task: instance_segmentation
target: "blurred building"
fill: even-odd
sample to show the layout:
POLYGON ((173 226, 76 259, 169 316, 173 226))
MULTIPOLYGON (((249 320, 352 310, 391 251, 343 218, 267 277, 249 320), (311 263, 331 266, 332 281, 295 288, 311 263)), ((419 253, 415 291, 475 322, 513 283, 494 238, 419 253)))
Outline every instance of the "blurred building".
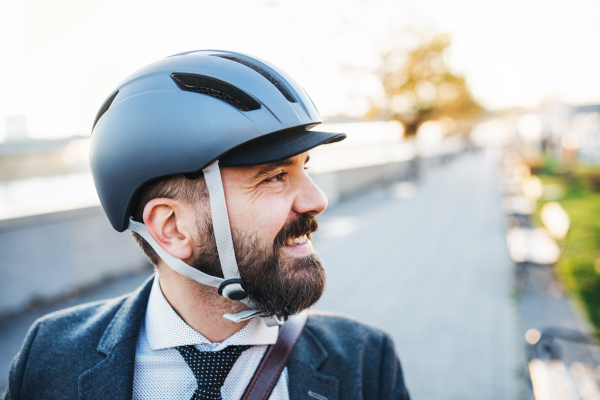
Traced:
POLYGON ((529 158, 531 162, 543 152, 550 153, 562 158, 571 154, 581 162, 595 164, 600 164, 600 104, 580 105, 570 105, 557 100, 548 100, 537 107, 529 108, 516 108, 509 110, 487 112, 481 122, 476 126, 471 135, 475 143, 479 145, 498 145, 515 144, 520 148, 525 158, 529 158))
POLYGON ((79 136, 68 138, 45 140, 38 140, 15 134, 9 134, 6 141, 0 144, 0 182, 5 182, 43 176, 53 176, 90 170, 87 160, 87 138, 79 136))

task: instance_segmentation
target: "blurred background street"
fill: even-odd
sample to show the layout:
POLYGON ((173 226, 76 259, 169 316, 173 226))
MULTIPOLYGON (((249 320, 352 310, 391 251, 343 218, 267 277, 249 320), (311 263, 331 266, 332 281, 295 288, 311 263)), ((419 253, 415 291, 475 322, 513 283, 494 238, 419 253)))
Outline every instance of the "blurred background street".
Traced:
POLYGON ((415 399, 515 399, 519 397, 517 319, 515 302, 511 297, 511 263, 508 255, 502 226, 503 216, 499 206, 500 199, 495 186, 493 160, 483 152, 463 154, 434 167, 425 170, 410 197, 398 196, 398 184, 379 189, 327 211, 321 219, 322 232, 316 236, 316 248, 328 268, 328 288, 317 308, 352 315, 391 332, 403 364, 409 388, 415 399))
POLYGON ((598 336, 600 329, 600 90, 600 52, 594 50, 600 33, 600 3, 585 0, 559 1, 527 0, 490 1, 394 0, 350 0, 346 1, 236 0, 221 2, 174 0, 168 5, 135 0, 26 0, 0 3, 0 233, 0 394, 6 389, 9 366, 31 324, 40 316, 66 307, 121 295, 133 290, 152 274, 152 269, 128 233, 115 233, 101 208, 89 168, 90 129, 99 107, 123 79, 140 67, 166 56, 195 49, 226 49, 254 55, 278 65, 304 86, 324 118, 319 130, 348 133, 347 141, 312 150, 309 174, 329 198, 329 207, 321 217, 314 244, 328 271, 327 290, 315 309, 343 313, 388 331, 395 341, 411 396, 414 400, 517 399, 600 400, 598 336))

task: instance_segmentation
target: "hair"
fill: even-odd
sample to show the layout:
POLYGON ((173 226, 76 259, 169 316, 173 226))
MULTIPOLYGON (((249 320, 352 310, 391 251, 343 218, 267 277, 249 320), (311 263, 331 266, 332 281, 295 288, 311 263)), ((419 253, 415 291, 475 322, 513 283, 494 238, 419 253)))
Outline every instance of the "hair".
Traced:
MULTIPOLYGON (((208 204, 209 195, 205 180, 203 175, 194 179, 188 179, 183 174, 179 174, 166 177, 153 182, 142 188, 137 201, 133 209, 133 220, 143 223, 143 215, 145 206, 153 199, 162 198, 167 198, 175 200, 179 200, 191 204, 208 204)), ((132 232, 134 239, 152 264, 157 268, 160 258, 153 248, 146 241, 139 233, 132 232)))

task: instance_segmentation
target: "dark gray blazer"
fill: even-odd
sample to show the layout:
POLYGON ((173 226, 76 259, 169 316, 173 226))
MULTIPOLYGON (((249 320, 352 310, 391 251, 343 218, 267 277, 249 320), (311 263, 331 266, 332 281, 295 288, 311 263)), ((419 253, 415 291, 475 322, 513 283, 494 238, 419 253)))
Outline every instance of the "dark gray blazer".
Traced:
MULTIPOLYGON (((21 350, 12 363, 6 399, 132 399, 132 393, 136 344, 141 322, 144 316, 152 282, 151 278, 135 292, 118 298, 84 305, 50 314, 36 321, 29 331, 21 350)), ((339 316, 311 313, 301 337, 288 362, 290 399, 409 399, 399 362, 391 340, 386 334, 355 321, 339 316)))

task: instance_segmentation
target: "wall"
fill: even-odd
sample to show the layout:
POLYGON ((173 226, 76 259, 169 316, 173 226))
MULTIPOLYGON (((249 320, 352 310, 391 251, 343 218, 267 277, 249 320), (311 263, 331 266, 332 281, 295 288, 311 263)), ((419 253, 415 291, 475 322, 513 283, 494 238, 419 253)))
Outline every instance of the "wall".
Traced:
POLYGON ((145 258, 133 240, 130 233, 118 233, 112 229, 100 206, 0 221, 0 312, 0 316, 20 311, 33 303, 64 296, 97 284, 108 278, 124 275, 148 267, 145 258))

